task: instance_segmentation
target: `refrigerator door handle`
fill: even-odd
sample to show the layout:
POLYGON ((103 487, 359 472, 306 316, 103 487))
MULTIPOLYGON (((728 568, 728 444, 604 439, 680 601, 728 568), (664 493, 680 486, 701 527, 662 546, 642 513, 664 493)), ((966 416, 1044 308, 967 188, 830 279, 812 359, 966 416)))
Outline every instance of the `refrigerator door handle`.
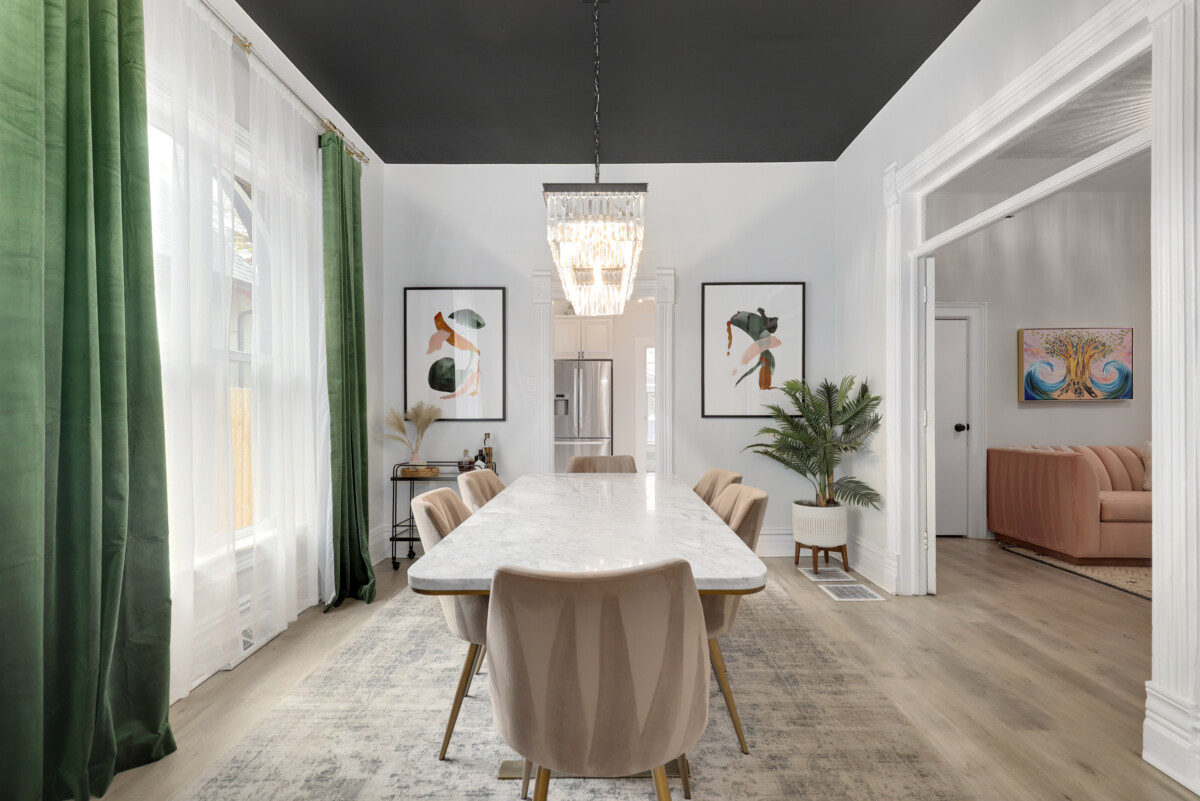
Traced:
POLYGON ((575 389, 575 396, 578 402, 575 404, 574 425, 575 437, 581 436, 581 411, 583 406, 582 399, 582 370, 577 364, 574 369, 575 389))

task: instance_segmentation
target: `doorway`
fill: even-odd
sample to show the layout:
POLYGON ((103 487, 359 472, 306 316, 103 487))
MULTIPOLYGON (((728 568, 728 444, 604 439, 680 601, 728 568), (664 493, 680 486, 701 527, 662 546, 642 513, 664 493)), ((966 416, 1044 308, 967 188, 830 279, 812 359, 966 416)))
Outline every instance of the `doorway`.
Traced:
POLYGON ((647 459, 651 456, 655 472, 673 472, 674 396, 674 333, 675 275, 672 269, 660 269, 651 273, 644 271, 634 283, 633 294, 621 316, 584 318, 568 314, 560 286, 549 271, 535 270, 533 309, 537 324, 536 375, 528 379, 529 392, 537 395, 536 471, 554 473, 558 454, 556 416, 561 412, 569 414, 574 405, 568 402, 565 411, 556 389, 555 362, 564 359, 611 361, 612 412, 611 453, 634 455, 639 471, 647 470, 647 459), (652 340, 654 353, 653 422, 653 454, 648 454, 636 443, 641 441, 638 422, 643 416, 637 406, 645 381, 634 342, 637 337, 652 340), (578 338, 570 335, 578 327, 578 338))
POLYGON ((644 465, 644 472, 651 473, 656 472, 656 408, 655 398, 656 368, 655 337, 638 337, 633 340, 637 363, 634 379, 636 383, 634 388, 636 404, 635 459, 639 464, 644 465))
POLYGON ((987 378, 987 304, 980 302, 943 302, 935 304, 935 408, 937 412, 935 432, 936 490, 936 535, 984 539, 988 537, 986 518, 987 378))

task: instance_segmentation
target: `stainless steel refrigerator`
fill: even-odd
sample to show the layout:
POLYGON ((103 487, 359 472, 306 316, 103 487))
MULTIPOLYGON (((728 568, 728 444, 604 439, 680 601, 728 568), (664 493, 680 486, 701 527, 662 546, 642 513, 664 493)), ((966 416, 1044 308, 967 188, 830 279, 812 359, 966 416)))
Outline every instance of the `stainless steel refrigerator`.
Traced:
POLYGON ((555 444, 555 472, 565 472, 571 456, 612 455, 613 410, 612 359, 563 359, 555 361, 554 410, 555 444))

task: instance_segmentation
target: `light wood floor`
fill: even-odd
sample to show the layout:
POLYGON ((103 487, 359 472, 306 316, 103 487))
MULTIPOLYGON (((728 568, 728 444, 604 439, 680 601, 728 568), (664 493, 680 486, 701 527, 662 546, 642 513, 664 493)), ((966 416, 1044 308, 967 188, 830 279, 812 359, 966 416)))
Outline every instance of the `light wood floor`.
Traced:
MULTIPOLYGON (((1042 799, 1137 801, 1198 798, 1140 760, 1144 689, 1150 668, 1150 602, 1021 557, 1000 552, 993 543, 942 539, 939 544, 939 595, 934 598, 891 598, 885 603, 834 603, 783 559, 768 559, 770 574, 804 610, 815 626, 882 689, 941 753, 973 797, 983 801, 1042 799)), ((405 571, 394 572, 382 563, 378 568, 379 601, 370 606, 352 602, 326 615, 314 608, 236 670, 216 675, 171 709, 179 751, 158 763, 119 775, 106 798, 118 801, 167 801, 237 740, 390 597, 406 585, 405 571)))

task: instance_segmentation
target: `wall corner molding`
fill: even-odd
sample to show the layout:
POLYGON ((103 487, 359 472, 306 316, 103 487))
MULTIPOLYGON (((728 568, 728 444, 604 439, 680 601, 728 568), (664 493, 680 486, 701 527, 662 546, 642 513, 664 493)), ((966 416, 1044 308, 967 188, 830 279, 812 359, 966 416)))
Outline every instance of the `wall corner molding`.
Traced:
POLYGON ((1176 8, 1188 2, 1188 0, 1146 0, 1146 15, 1149 21, 1152 25, 1159 21, 1162 17, 1176 10, 1176 8))
POLYGON ((1200 123, 1197 119, 1200 30, 1196 0, 1154 1, 1146 7, 1153 21, 1152 182, 1151 332, 1152 342, 1152 427, 1155 435, 1155 491, 1153 499, 1153 580, 1151 680, 1148 684, 1142 758, 1188 788, 1200 793, 1200 610, 1195 601, 1200 590, 1200 499, 1192 489, 1200 482, 1200 427, 1196 425, 1195 409, 1200 400, 1200 328, 1200 293, 1196 281, 1196 256, 1200 243, 1200 213, 1196 199, 1200 189, 1200 123))
POLYGON ((676 289, 676 277, 674 269, 664 268, 655 271, 656 361, 656 412, 657 420, 656 471, 668 474, 674 473, 675 393, 675 345, 674 328, 676 289))
POLYGON ((885 209, 890 209, 898 205, 900 201, 900 195, 898 187, 897 168, 897 164, 894 162, 885 168, 883 183, 883 205, 885 209))
MULTIPOLYGON (((550 473, 553 469, 553 370, 553 284, 551 271, 544 269, 535 269, 532 274, 531 294, 532 298, 537 354, 534 379, 535 397, 532 401, 535 408, 535 429, 534 442, 536 454, 535 465, 538 473, 550 473)), ((509 382, 510 388, 518 382, 509 382)))

